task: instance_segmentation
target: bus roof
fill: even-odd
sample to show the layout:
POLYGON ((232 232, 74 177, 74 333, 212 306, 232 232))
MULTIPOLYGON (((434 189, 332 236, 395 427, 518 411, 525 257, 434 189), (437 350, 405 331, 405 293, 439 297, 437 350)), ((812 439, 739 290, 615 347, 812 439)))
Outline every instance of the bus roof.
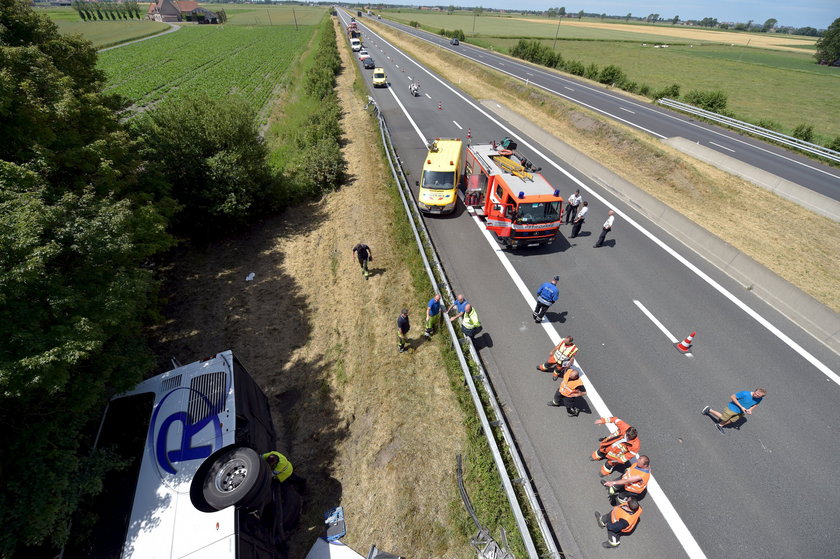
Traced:
POLYGON ((455 171, 459 165, 461 159, 462 141, 459 139, 436 139, 435 143, 437 147, 437 152, 430 149, 422 170, 437 171, 455 171))
POLYGON ((148 427, 122 558, 234 557, 235 545, 232 541, 236 532, 234 507, 208 513, 197 510, 190 501, 190 485, 194 475, 205 458, 217 450, 235 443, 234 358, 230 350, 205 360, 178 367, 168 372, 143 381, 133 389, 112 399, 111 406, 118 405, 120 399, 139 394, 154 394, 154 404, 148 417, 136 417, 137 421, 147 421, 148 427))
MULTIPOLYGON (((500 155, 498 145, 495 149, 492 144, 477 144, 470 146, 471 151, 475 154, 484 168, 489 170, 490 176, 498 176, 509 188, 513 196, 518 197, 520 192, 531 201, 561 201, 564 199, 559 194, 555 195, 556 190, 540 173, 530 172, 531 178, 521 178, 501 168, 492 157, 500 155)), ((514 154, 513 161, 519 162, 514 154)))

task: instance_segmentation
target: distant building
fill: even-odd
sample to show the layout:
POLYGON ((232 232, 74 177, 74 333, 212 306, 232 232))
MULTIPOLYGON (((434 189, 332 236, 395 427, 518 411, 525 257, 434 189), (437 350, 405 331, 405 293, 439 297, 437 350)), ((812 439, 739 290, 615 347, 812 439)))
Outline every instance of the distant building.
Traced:
POLYGON ((147 18, 157 21, 168 22, 190 21, 215 24, 219 23, 219 18, 216 13, 200 6, 197 1, 157 0, 156 2, 150 3, 147 12, 147 18))

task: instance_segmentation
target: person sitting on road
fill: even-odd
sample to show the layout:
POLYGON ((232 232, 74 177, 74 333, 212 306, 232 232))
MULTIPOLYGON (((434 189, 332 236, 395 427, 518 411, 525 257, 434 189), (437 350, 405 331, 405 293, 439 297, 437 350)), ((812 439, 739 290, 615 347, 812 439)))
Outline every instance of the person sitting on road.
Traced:
POLYGON ((638 503, 635 498, 630 497, 626 503, 617 506, 609 513, 602 516, 597 510, 595 513, 596 519, 600 528, 606 528, 608 532, 608 540, 602 543, 603 548, 614 548, 619 546, 621 536, 632 533, 636 526, 643 511, 642 507, 638 503))

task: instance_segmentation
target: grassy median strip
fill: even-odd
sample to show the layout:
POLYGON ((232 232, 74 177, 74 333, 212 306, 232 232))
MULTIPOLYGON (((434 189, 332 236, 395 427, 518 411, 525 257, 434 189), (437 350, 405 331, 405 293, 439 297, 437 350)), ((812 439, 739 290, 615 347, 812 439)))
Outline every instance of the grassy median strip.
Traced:
POLYGON ((840 311, 840 229, 837 223, 808 211, 795 204, 709 165, 687 158, 679 152, 635 130, 615 124, 592 112, 442 49, 430 48, 428 43, 368 19, 367 23, 384 37, 477 100, 491 98, 503 103, 576 149, 599 161, 603 165, 719 237, 835 311, 840 311))

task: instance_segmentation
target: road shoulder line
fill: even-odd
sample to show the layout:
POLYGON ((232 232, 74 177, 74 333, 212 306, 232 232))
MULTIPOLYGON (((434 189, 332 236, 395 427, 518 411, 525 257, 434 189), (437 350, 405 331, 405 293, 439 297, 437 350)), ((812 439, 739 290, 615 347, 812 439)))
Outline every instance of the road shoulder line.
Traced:
POLYGON ((547 149, 552 154, 586 176, 596 176, 605 184, 609 184, 610 192, 627 202, 673 237, 756 295, 836 353, 840 353, 840 317, 829 308, 791 284, 751 258, 655 198, 541 128, 512 110, 494 100, 480 100, 482 107, 515 126, 547 149))

